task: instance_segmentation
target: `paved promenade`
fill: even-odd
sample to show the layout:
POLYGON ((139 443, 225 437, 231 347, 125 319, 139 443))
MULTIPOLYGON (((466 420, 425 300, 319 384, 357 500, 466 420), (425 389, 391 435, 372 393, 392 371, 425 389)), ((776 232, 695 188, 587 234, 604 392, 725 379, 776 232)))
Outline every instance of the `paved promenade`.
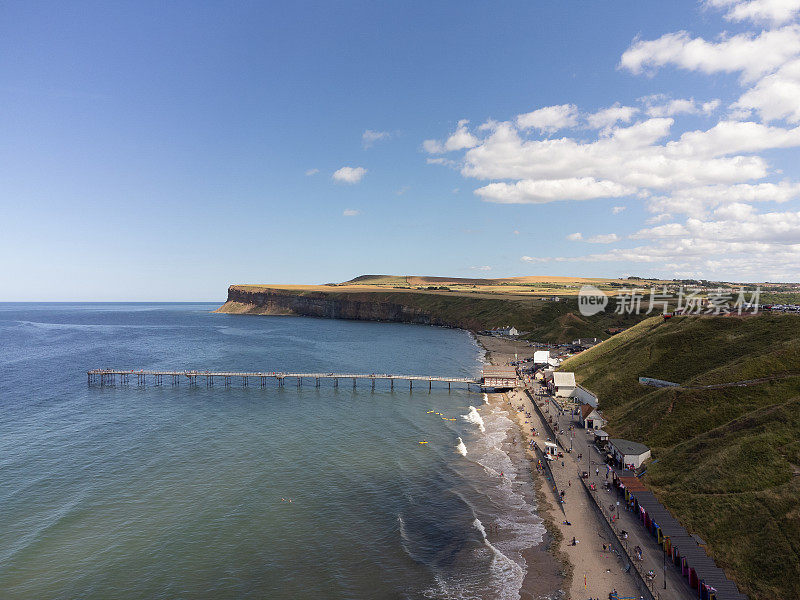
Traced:
MULTIPOLYGON (((674 566, 667 562, 664 570, 664 553, 656 541, 633 514, 625 510, 624 503, 614 490, 606 491, 606 484, 611 482, 611 474, 606 478, 607 469, 603 458, 593 443, 593 435, 580 426, 569 413, 559 414, 554 405, 550 409, 558 441, 565 450, 564 468, 560 463, 553 469, 562 473, 556 477, 569 489, 567 499, 578 492, 585 494, 582 486, 594 484, 596 491, 589 492, 596 500, 606 521, 614 532, 618 541, 632 559, 633 568, 637 569, 642 576, 653 596, 659 600, 697 600, 697 594, 674 566), (635 550, 637 546, 641 549, 642 560, 638 560, 635 550), (582 479, 580 474, 585 471, 589 473, 589 479, 582 479), (647 578, 648 571, 653 571, 654 579, 647 578), (664 589, 664 575, 666 571, 666 589, 664 589), (622 536, 623 530, 627 533, 627 539, 622 536), (573 451, 566 452, 571 446, 573 451), (611 521, 612 514, 614 519, 613 525, 611 521), (570 430, 571 423, 575 428, 570 430), (583 457, 578 461, 577 456, 583 457)), ((531 393, 539 389, 537 384, 532 384, 531 393)))

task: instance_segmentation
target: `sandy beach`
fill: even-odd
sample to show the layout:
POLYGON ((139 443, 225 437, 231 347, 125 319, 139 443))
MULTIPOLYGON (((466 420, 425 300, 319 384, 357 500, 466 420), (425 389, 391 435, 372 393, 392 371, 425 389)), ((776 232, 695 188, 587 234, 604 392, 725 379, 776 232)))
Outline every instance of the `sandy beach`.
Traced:
MULTIPOLYGON (((606 598, 614 588, 624 597, 640 597, 633 576, 624 572, 624 563, 608 549, 611 540, 603 522, 593 509, 580 481, 578 465, 573 455, 565 453, 563 461, 554 461, 552 468, 558 490, 565 490, 563 510, 553 491, 553 483, 545 473, 537 469, 538 458, 531 446, 531 441, 541 446, 547 438, 545 426, 524 390, 520 388, 506 394, 489 394, 490 402, 504 403, 511 418, 518 423, 537 488, 538 514, 545 522, 549 536, 526 556, 529 567, 521 592, 522 599, 552 597, 555 581, 562 578, 563 597, 569 600, 584 600, 588 598, 606 598), (534 552, 548 552, 551 562, 544 560, 534 552), (574 537, 577 545, 571 545, 574 537)), ((534 349, 519 341, 480 336, 478 340, 487 352, 487 359, 491 364, 504 365, 511 361, 532 356, 534 349)), ((583 435, 583 430, 578 428, 575 435, 583 435)))

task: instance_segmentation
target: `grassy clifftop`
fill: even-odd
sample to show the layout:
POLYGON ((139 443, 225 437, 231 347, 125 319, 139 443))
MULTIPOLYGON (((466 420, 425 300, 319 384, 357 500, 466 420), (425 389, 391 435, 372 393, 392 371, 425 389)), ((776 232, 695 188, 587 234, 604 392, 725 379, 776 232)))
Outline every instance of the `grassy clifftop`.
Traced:
POLYGON ((564 369, 574 370, 578 381, 599 395, 612 435, 643 442, 652 447, 655 460, 644 479, 685 526, 705 539, 710 553, 753 599, 800 598, 800 365, 800 317, 793 315, 761 315, 747 318, 677 317, 665 322, 659 318, 647 320, 565 363, 564 369), (682 388, 654 389, 637 384, 641 375, 680 383, 682 388))

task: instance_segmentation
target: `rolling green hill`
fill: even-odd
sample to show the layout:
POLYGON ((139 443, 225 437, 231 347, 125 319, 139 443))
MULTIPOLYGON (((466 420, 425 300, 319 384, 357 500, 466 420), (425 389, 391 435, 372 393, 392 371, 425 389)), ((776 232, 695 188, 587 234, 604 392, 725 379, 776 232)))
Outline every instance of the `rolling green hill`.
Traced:
POLYGON ((800 598, 800 361, 800 316, 767 314, 745 318, 699 317, 651 318, 564 363, 563 369, 575 371, 578 382, 598 394, 611 434, 651 445, 654 460, 646 472, 645 481, 686 527, 706 540, 709 553, 751 598, 762 600, 800 598), (680 383, 682 387, 656 389, 638 384, 639 375, 680 383))

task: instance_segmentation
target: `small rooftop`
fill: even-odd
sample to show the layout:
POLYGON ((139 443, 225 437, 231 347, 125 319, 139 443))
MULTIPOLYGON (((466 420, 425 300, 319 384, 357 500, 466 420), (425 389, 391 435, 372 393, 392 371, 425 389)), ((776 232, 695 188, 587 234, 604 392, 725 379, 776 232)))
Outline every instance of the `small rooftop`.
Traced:
POLYGON ((613 438, 608 441, 620 454, 627 455, 640 455, 651 450, 645 445, 640 443, 618 438, 613 438))
POLYGON ((554 380, 554 385, 557 387, 576 387, 575 376, 573 372, 554 372, 553 376, 554 380))

